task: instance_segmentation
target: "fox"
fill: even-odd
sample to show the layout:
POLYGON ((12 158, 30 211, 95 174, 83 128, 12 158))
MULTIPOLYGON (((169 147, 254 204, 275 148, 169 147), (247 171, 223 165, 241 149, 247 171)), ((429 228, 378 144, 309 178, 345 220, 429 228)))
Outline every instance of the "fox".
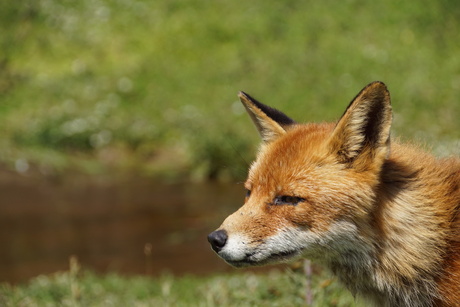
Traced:
POLYGON ((244 92, 239 92, 239 97, 262 139, 255 161, 251 164, 244 186, 247 191, 243 206, 226 218, 218 229, 210 233, 207 238, 212 248, 225 262, 235 267, 261 266, 307 258, 329 269, 354 296, 372 306, 460 306, 460 158, 456 156, 437 158, 418 145, 391 139, 392 110, 390 94, 384 82, 375 81, 363 88, 351 102, 337 122, 300 124, 278 110, 263 104, 244 92))

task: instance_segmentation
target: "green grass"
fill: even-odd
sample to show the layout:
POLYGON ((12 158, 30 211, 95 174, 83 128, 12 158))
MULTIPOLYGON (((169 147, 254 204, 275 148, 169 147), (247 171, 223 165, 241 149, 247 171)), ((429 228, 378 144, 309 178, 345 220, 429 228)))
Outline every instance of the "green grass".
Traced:
MULTIPOLYGON (((298 271, 287 270, 284 272, 277 270, 261 274, 246 272, 205 277, 195 277, 191 276, 175 277, 169 275, 153 278, 139 276, 125 277, 116 274, 98 275, 90 271, 78 269, 78 264, 74 263, 69 271, 57 273, 53 275, 37 277, 24 284, 14 286, 7 284, 0 284, 0 305, 5 306, 127 306, 282 306, 305 306, 306 278, 302 270, 298 271)), ((357 304, 351 295, 323 272, 313 275, 311 286, 311 292, 313 296, 313 306, 362 306, 357 304)))
POLYGON ((384 80, 390 89, 396 114, 393 134, 432 143, 441 154, 458 153, 460 132, 460 62, 458 36, 460 25, 460 4, 456 1, 403 1, 391 0, 368 2, 354 0, 336 1, 210 1, 198 0, 177 2, 129 0, 105 1, 83 0, 79 1, 23 0, 0 3, 0 111, 0 160, 12 167, 19 158, 43 172, 59 173, 73 167, 96 173, 109 169, 132 170, 164 177, 213 178, 241 178, 245 173, 246 161, 252 160, 259 138, 236 98, 238 90, 244 90, 266 103, 282 109, 299 121, 337 120, 351 98, 365 85, 374 80, 384 80))

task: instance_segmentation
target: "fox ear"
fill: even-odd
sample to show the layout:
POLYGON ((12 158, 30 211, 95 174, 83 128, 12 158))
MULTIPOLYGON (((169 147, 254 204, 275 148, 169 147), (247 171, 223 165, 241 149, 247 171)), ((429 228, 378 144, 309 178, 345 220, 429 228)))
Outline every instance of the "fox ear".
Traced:
POLYGON ((390 148, 390 130, 392 118, 390 95, 384 83, 380 82, 373 82, 365 87, 352 101, 338 122, 333 132, 331 140, 331 148, 337 155, 340 162, 347 163, 353 163, 358 160, 365 164, 365 161, 373 161, 377 158, 383 161, 388 156, 390 148))
POLYGON ((239 92, 238 96, 243 104, 255 125, 264 142, 268 143, 273 141, 286 133, 286 128, 296 122, 283 113, 275 109, 265 105, 259 102, 244 92, 239 92))

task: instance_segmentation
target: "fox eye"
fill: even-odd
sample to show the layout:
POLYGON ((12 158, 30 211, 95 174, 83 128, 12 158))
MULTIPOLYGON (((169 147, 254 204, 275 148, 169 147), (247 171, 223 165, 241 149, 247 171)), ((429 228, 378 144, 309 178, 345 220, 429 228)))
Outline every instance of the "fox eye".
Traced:
POLYGON ((296 196, 292 196, 282 195, 284 196, 279 196, 275 197, 273 204, 276 205, 291 205, 295 206, 296 205, 300 202, 304 201, 305 199, 296 196))
POLYGON ((246 193, 245 197, 247 198, 250 197, 251 193, 251 190, 247 190, 246 193))

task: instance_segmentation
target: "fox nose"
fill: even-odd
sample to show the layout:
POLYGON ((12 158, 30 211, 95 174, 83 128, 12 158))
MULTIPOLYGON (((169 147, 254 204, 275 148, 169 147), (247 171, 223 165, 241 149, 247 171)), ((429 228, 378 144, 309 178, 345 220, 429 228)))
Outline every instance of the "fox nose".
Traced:
POLYGON ((216 252, 219 252, 225 245, 228 238, 227 234, 225 230, 218 230, 213 232, 208 235, 208 241, 211 245, 212 249, 216 252))

